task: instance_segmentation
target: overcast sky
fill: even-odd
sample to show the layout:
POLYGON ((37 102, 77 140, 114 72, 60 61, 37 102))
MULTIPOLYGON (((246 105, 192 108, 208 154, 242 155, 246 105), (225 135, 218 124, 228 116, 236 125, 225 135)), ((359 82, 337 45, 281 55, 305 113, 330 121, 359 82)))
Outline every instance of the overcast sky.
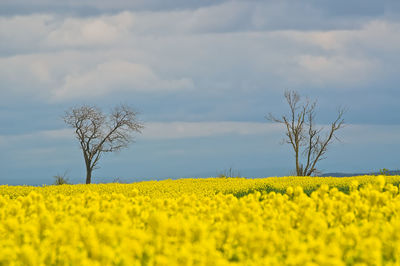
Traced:
POLYGON ((302 96, 318 100, 317 123, 325 125, 335 118, 337 106, 347 107, 345 118, 347 125, 339 134, 342 141, 333 144, 318 168, 323 172, 353 172, 400 168, 400 88, 400 6, 399 1, 345 0, 276 1, 122 0, 74 0, 64 1, 42 0, 1 0, 0 8, 0 184, 49 184, 53 182, 52 176, 67 171, 72 182, 84 182, 85 171, 82 154, 72 133, 60 119, 66 109, 83 104, 95 104, 107 111, 116 104, 128 104, 139 110, 146 127, 135 143, 121 153, 105 155, 93 179, 104 182, 119 178, 123 180, 135 180, 211 176, 232 168, 243 176, 259 177, 291 174, 294 165, 289 146, 280 144, 284 133, 282 128, 265 120, 266 113, 283 114, 289 109, 282 96, 285 89, 297 90, 302 96))

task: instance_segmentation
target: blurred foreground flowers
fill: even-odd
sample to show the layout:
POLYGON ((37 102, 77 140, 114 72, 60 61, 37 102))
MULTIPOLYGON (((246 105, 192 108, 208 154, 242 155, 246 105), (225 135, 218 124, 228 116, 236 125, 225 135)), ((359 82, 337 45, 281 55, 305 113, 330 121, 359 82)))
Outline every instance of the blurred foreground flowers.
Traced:
POLYGON ((26 187, 0 186, 0 265, 357 265, 398 265, 400 261, 400 197, 398 191, 399 177, 365 176, 349 178, 323 178, 299 177, 252 179, 237 178, 191 179, 143 182, 128 184, 70 185, 39 187, 26 187))

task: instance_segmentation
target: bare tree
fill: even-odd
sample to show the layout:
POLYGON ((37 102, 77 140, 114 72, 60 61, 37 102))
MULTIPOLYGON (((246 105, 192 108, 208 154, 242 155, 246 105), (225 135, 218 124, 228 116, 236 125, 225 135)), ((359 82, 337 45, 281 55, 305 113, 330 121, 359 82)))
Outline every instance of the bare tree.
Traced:
POLYGON ((120 105, 114 108, 109 115, 104 114, 100 109, 95 106, 82 105, 82 106, 71 109, 65 112, 63 118, 66 124, 75 129, 76 138, 78 139, 84 158, 86 169, 86 185, 91 183, 92 172, 96 167, 103 153, 118 151, 128 146, 134 140, 133 133, 140 133, 143 128, 143 124, 137 120, 137 112, 128 106, 124 105, 120 105))
POLYGON ((265 116, 268 120, 282 124, 286 127, 286 137, 284 141, 291 145, 295 156, 296 172, 297 176, 310 176, 317 173, 316 164, 320 161, 326 158, 325 156, 328 146, 334 139, 338 139, 335 134, 337 130, 341 129, 344 125, 343 115, 345 111, 343 108, 339 108, 336 118, 330 125, 329 129, 324 135, 323 128, 317 128, 315 122, 315 113, 316 101, 311 102, 307 99, 304 103, 300 104, 300 95, 294 91, 286 91, 284 95, 290 108, 290 114, 277 118, 271 114, 265 116))
POLYGON ((58 174, 52 177, 55 179, 54 184, 54 185, 58 185, 69 184, 69 179, 67 177, 68 172, 67 170, 62 174, 58 174))

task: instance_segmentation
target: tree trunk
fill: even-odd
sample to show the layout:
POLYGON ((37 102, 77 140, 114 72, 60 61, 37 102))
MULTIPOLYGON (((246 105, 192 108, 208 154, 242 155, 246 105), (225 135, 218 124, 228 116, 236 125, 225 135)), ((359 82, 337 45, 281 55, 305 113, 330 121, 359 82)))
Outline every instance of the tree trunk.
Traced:
POLYGON ((298 142, 296 138, 296 142, 297 146, 296 144, 295 155, 296 171, 297 176, 302 176, 302 169, 300 168, 299 159, 299 150, 297 142, 298 142))
POLYGON ((91 182, 92 169, 88 168, 87 169, 86 180, 86 184, 90 184, 91 182))

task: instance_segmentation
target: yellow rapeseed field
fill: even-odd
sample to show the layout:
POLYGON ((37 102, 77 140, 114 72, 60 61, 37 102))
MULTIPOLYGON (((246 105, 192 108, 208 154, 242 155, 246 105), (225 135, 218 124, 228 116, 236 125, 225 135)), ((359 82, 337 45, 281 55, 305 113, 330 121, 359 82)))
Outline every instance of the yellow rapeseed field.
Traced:
POLYGON ((189 179, 141 182, 130 184, 104 184, 31 187, 27 186, 0 186, 0 265, 400 265, 400 198, 398 187, 400 176, 363 176, 361 177, 338 178, 293 177, 256 179, 226 178, 189 179))

